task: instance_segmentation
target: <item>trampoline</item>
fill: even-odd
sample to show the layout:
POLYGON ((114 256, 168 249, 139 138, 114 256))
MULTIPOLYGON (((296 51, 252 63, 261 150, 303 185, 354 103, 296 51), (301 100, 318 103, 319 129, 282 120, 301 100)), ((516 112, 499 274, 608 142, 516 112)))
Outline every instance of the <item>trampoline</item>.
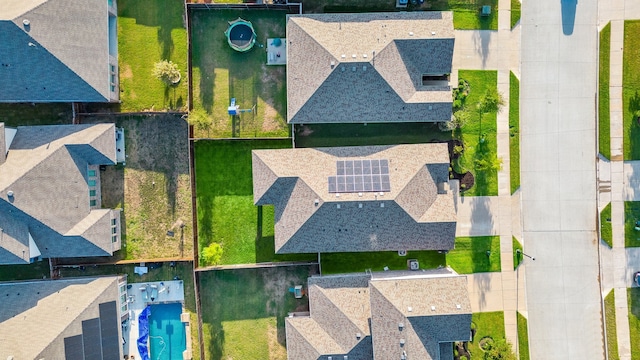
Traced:
POLYGON ((241 52, 245 52, 249 50, 254 46, 256 39, 256 34, 251 22, 240 18, 236 19, 236 20, 229 22, 229 26, 225 33, 230 47, 235 50, 241 52))

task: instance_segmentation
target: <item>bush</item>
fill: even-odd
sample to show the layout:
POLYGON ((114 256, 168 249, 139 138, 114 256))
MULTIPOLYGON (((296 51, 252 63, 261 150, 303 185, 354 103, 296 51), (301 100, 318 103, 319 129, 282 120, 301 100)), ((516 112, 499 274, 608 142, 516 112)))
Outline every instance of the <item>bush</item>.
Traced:
POLYGON ((193 109, 189 114, 187 118, 188 123, 193 126, 200 130, 208 131, 212 124, 211 120, 207 112, 203 109, 193 109))
POLYGON ((455 125, 454 121, 446 121, 444 122, 439 122, 438 125, 439 130, 443 132, 447 132, 452 131, 456 128, 456 123, 455 125))
POLYGON ((176 64, 171 61, 163 60, 154 64, 153 75, 154 76, 163 82, 168 86, 174 86, 178 84, 181 79, 181 75, 179 70, 176 64))
POLYGON ((213 242, 202 250, 202 258, 204 262, 209 265, 218 265, 221 260, 223 252, 222 246, 218 243, 213 242))

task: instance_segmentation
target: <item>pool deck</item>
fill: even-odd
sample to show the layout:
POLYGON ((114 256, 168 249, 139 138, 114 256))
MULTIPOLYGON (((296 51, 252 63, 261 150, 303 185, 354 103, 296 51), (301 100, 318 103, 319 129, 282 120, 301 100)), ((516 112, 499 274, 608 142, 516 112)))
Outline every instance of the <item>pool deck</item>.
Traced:
POLYGON ((176 281, 151 282, 137 283, 130 283, 131 288, 127 289, 129 316, 127 323, 126 329, 123 329, 123 336, 126 342, 123 347, 124 355, 135 355, 137 360, 141 358, 137 348, 137 340, 139 335, 138 322, 137 320, 139 315, 144 309, 148 305, 178 302, 184 304, 184 289, 182 280, 176 281), (151 300, 152 286, 157 286, 157 298, 151 300), (145 300, 145 291, 148 297, 145 300))

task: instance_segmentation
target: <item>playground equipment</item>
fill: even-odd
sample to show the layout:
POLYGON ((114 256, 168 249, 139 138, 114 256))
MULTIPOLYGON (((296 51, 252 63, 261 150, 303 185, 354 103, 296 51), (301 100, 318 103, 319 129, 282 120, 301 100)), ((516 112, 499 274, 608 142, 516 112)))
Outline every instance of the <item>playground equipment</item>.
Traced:
POLYGON ((238 115, 241 113, 250 113, 254 111, 255 109, 255 105, 250 109, 242 109, 237 105, 236 104, 236 99, 232 97, 230 104, 228 108, 228 114, 232 116, 238 115))
POLYGON ((239 52, 245 52, 249 50, 254 46, 256 39, 256 34, 251 22, 240 18, 236 19, 236 20, 229 22, 229 26, 225 32, 229 46, 233 49, 239 52))

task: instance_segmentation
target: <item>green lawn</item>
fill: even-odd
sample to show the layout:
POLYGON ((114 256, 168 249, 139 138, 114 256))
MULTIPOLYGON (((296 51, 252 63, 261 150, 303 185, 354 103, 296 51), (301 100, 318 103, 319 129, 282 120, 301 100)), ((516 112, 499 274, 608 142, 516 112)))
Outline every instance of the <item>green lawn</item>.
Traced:
POLYGON ((609 23, 600 31, 599 78, 598 98, 599 104, 598 122, 599 132, 599 152, 609 160, 611 156, 610 137, 610 104, 609 95, 610 73, 610 46, 611 24, 609 23))
POLYGON ((520 21, 521 13, 521 4, 520 0, 511 0, 511 28, 512 28, 520 21))
MULTIPOLYGON (((510 72, 509 125, 509 132, 510 136, 509 140, 510 152, 510 179, 511 195, 520 187, 520 146, 519 142, 520 138, 519 127, 519 81, 512 71, 510 72)), ((513 0, 515 1, 519 3, 519 0, 513 0)))
POLYGON ((519 351, 519 360, 529 360, 530 358, 528 340, 528 330, 527 319, 522 315, 518 311, 517 316, 518 339, 519 351))
POLYGON ((635 202, 625 201, 625 247, 640 247, 640 231, 635 230, 636 226, 636 222, 640 221, 640 202, 635 202))
POLYGON ((501 271, 500 256, 500 240, 499 236, 483 236, 479 237, 456 237, 455 242, 455 249, 451 250, 446 256, 446 261, 448 265, 460 274, 466 274, 482 272, 497 272, 501 271), (490 251, 489 256, 486 251, 490 251))
POLYGON ((633 115, 635 111, 640 110, 640 20, 625 20, 624 35, 623 62, 623 111, 624 135, 623 139, 624 155, 624 160, 640 160, 640 126, 633 115))
POLYGON ((188 81, 187 76, 187 35, 183 20, 184 12, 184 2, 180 0, 151 0, 147 1, 129 0, 118 0, 118 40, 121 105, 121 111, 132 111, 177 109, 182 110, 186 109, 188 81), (169 89, 159 80, 152 76, 153 64, 164 59, 169 60, 177 64, 182 76, 182 81, 174 88, 169 89))
POLYGON ((407 259, 417 259, 421 269, 431 269, 446 265, 445 255, 441 254, 436 251, 408 251, 406 256, 399 256, 397 252, 369 252, 347 253, 327 253, 321 254, 321 270, 323 275, 330 274, 342 273, 363 272, 368 269, 375 271, 383 271, 385 266, 392 270, 407 270, 407 259))
POLYGON ((173 280, 176 275, 183 281, 185 301, 184 304, 185 309, 191 314, 191 337, 194 360, 200 360, 200 349, 198 333, 198 323, 195 304, 195 297, 193 271, 193 262, 176 262, 176 267, 172 267, 167 263, 163 263, 163 266, 153 269, 149 268, 149 273, 142 275, 134 274, 134 269, 138 264, 103 265, 87 266, 83 269, 66 267, 60 268, 60 273, 62 277, 99 276, 107 275, 111 276, 116 275, 126 274, 128 283, 132 283, 173 280))
POLYGON ((617 337, 616 322, 614 291, 612 289, 609 294, 605 298, 605 320, 606 326, 608 358, 610 360, 619 360, 617 337))
POLYGON ((199 140, 195 142, 195 160, 198 230, 198 238, 200 250, 212 242, 221 243, 223 250, 221 264, 241 264, 288 260, 317 260, 317 255, 274 255, 274 206, 263 206, 261 216, 259 216, 259 207, 253 204, 252 166, 251 149, 291 148, 291 139, 274 139, 272 140, 199 140), (259 235, 259 227, 262 231, 259 235))
POLYGON ((471 114, 471 118, 461 130, 455 130, 455 136, 463 140, 465 149, 463 154, 458 160, 454 167, 461 171, 467 170, 472 172, 475 177, 475 186, 463 192, 463 196, 497 196, 498 192, 497 169, 477 170, 475 161, 483 158, 496 160, 497 156, 497 113, 485 113, 481 119, 476 109, 482 98, 488 90, 497 88, 497 71, 459 70, 459 78, 467 80, 470 85, 470 91, 464 106, 471 114), (484 142, 480 142, 481 135, 484 135, 484 142))
POLYGON ((523 260, 523 254, 522 256, 523 247, 521 243, 513 236, 512 235, 513 252, 513 256, 514 270, 516 269, 523 260), (517 250, 521 250, 519 254, 517 250))
POLYGON ((500 312, 494 312, 472 313, 472 328, 476 328, 476 332, 472 339, 472 341, 468 342, 468 349, 471 354, 471 359, 479 359, 483 357, 484 351, 480 349, 479 344, 480 340, 485 337, 491 337, 495 341, 501 339, 505 339, 504 318, 504 314, 501 310, 500 312))
POLYGON ((285 37, 286 12, 271 10, 195 10, 191 12, 191 20, 193 109, 205 109, 212 123, 211 129, 198 131, 195 137, 285 137, 289 135, 289 128, 286 123, 286 79, 285 66, 266 66, 266 52, 260 46, 267 44, 267 38, 285 37), (229 47, 224 33, 228 26, 228 22, 239 17, 251 21, 257 33, 256 46, 250 51, 243 53, 236 52, 229 47), (231 98, 236 98, 236 103, 242 109, 256 109, 252 112, 233 117, 228 115, 227 110, 231 98))
MULTIPOLYGON (((421 5, 412 5, 410 2, 406 9, 400 10, 426 10, 453 11, 454 15, 454 28, 474 30, 478 29, 487 30, 498 30, 498 0, 427 0, 421 5), (490 5, 492 8, 491 15, 486 17, 480 17, 480 8, 484 5, 490 5)), ((304 13, 311 13, 336 12, 361 12, 384 11, 399 11, 400 9, 396 8, 394 1, 378 0, 302 0, 304 13)))
POLYGON ((271 359, 286 359, 284 319, 290 311, 308 311, 308 298, 296 299, 288 292, 288 288, 301 284, 306 284, 307 277, 315 271, 313 267, 303 266, 289 267, 210 271, 196 272, 199 279, 199 293, 201 301, 205 358, 213 360, 230 359, 256 360, 271 359))
POLYGON ((0 103, 0 122, 4 122, 6 127, 15 127, 23 125, 47 125, 72 124, 72 108, 71 103, 0 103))
POLYGON ((437 124, 427 123, 376 123, 372 124, 319 124, 295 125, 295 148, 346 146, 385 145, 445 142, 452 139, 451 132, 443 132, 439 130, 437 124))
POLYGON ((612 245, 612 235, 611 212, 611 203, 609 203, 603 210, 600 214, 600 236, 603 241, 608 244, 611 249, 612 245))
POLYGON ((39 279, 50 278, 49 263, 48 259, 44 259, 41 261, 26 265, 0 265, 0 281, 9 281, 22 280, 39 279))
POLYGON ((636 287, 627 289, 627 296, 629 312, 629 325, 631 345, 631 360, 640 360, 640 288, 636 287))

